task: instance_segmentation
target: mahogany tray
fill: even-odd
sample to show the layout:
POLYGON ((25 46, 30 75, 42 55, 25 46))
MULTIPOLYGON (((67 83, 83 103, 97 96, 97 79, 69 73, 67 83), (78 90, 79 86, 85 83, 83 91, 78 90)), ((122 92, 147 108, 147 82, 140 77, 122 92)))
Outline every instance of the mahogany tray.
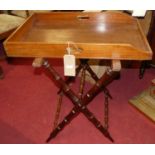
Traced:
POLYGON ((73 13, 62 12, 42 13, 38 13, 34 14, 27 19, 24 24, 17 29, 5 42, 4 44, 6 52, 9 57, 46 57, 59 58, 63 57, 66 53, 66 49, 68 45, 68 42, 71 42, 70 46, 74 49, 72 52, 77 58, 102 59, 108 59, 131 60, 150 60, 152 57, 152 52, 150 48, 146 38, 138 22, 138 20, 126 14, 118 12, 112 12, 109 11, 105 12, 98 13, 78 12, 73 13), (77 46, 80 50, 75 49, 77 46))

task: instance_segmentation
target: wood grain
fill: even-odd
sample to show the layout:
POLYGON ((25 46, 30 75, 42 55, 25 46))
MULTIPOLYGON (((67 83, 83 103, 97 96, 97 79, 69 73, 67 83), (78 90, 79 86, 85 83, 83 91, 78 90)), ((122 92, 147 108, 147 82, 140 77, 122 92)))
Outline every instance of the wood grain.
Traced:
POLYGON ((12 34, 4 44, 8 56, 17 57, 48 57, 61 58, 66 53, 67 43, 69 42, 73 42, 81 49, 81 53, 74 48, 73 54, 78 58, 101 59, 138 60, 150 60, 152 56, 152 52, 144 35, 140 28, 138 21, 132 17, 122 13, 116 12, 106 12, 98 13, 78 12, 74 13, 58 12, 56 13, 37 13, 31 16, 16 32, 12 34))

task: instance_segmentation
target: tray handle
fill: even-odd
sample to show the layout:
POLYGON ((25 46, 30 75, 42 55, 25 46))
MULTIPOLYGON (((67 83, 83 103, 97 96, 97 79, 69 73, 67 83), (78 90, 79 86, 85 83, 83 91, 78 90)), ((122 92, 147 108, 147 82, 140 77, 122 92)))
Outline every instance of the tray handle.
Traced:
POLYGON ((77 16, 78 20, 87 20, 91 18, 87 15, 79 15, 77 16))

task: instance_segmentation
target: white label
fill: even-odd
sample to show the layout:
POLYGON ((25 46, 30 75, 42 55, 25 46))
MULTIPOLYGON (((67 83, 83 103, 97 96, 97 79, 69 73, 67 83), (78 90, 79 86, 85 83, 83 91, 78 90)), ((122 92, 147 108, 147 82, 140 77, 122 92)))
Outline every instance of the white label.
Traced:
POLYGON ((146 10, 133 10, 132 16, 139 17, 144 17, 146 13, 146 10))
POLYGON ((75 70, 76 68, 75 65, 76 67, 75 62, 75 56, 73 55, 64 55, 64 75, 67 76, 75 76, 75 70))

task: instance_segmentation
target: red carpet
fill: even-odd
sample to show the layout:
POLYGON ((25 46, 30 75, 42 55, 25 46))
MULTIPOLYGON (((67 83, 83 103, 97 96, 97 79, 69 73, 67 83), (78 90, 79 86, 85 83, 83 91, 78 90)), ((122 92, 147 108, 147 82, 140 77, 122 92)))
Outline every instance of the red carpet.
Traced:
MULTIPOLYGON (((25 60, 25 64, 21 59, 15 59, 12 64, 8 64, 4 61, 0 61, 0 65, 3 67, 5 74, 5 79, 0 80, 0 143, 44 143, 50 132, 53 126, 54 110, 55 112, 57 96, 56 93, 58 90, 45 73, 39 70, 35 72, 31 64, 31 60, 25 60)), ((121 79, 113 82, 108 87, 114 99, 110 101, 110 105, 109 130, 116 143, 155 143, 155 124, 135 109, 135 108, 128 104, 129 99, 138 94, 149 86, 152 79, 155 78, 155 70, 151 69, 148 69, 143 79, 139 81, 138 74, 138 69, 123 69, 121 73, 121 79)), ((107 139, 81 114, 80 114, 54 139, 49 143, 57 143, 55 144, 64 143, 98 143, 112 143, 107 139)), ((104 95, 102 94, 96 97, 88 107, 102 122, 103 119, 103 111, 104 95)), ((73 106, 65 96, 62 108, 61 118, 70 111, 73 106)), ((61 63, 54 61, 53 64, 57 67, 58 71, 62 73, 61 63)), ((78 89, 78 84, 74 84, 74 89, 78 89)), ((86 89, 90 88, 90 84, 87 84, 86 89)))

